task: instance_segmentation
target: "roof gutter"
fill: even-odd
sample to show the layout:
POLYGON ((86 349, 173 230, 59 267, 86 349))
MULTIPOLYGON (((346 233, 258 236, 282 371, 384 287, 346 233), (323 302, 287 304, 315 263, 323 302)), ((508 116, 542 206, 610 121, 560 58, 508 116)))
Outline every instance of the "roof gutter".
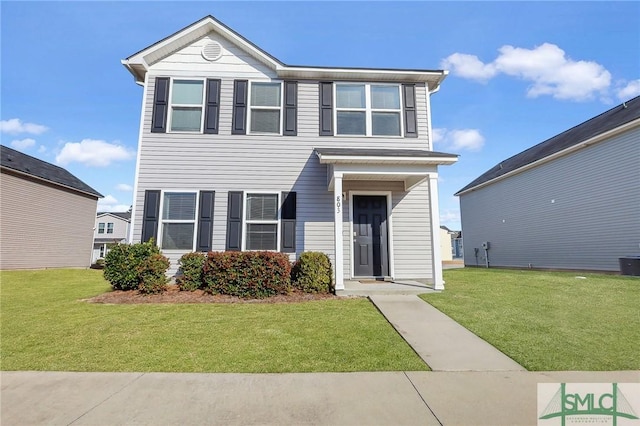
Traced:
POLYGON ((636 126, 640 125, 640 118, 638 118, 615 128, 595 136, 575 145, 531 163, 521 167, 465 190, 455 193, 454 196, 460 196, 472 192, 509 177, 523 172, 579 150, 603 141, 610 137, 612 137, 629 130, 636 126))

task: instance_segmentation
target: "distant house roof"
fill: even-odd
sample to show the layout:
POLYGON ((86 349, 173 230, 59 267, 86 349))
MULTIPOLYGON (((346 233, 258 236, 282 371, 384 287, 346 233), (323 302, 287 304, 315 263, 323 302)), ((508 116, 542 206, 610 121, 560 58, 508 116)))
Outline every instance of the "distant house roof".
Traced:
POLYGON ((474 180, 454 195, 458 195, 512 172, 573 147, 576 147, 589 140, 640 118, 640 95, 574 127, 501 162, 474 180))
POLYGON ((21 174, 26 175, 60 186, 77 191, 99 198, 104 196, 89 186, 66 170, 62 168, 7 147, 0 144, 0 163, 1 167, 12 170, 21 174))
POLYGON ((97 213, 97 217, 99 217, 105 215, 110 215, 114 216, 119 217, 125 220, 130 221, 131 217, 131 213, 130 211, 128 212, 99 212, 97 213))

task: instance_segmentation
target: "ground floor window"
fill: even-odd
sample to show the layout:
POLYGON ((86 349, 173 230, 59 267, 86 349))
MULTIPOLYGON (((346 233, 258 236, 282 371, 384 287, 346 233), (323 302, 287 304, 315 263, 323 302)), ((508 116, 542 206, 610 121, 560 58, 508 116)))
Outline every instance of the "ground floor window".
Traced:
POLYGON ((245 226, 245 250, 278 250, 279 200, 279 194, 275 193, 246 193, 245 226))
POLYGON ((194 250, 195 225, 196 219, 196 201, 197 197, 195 192, 165 192, 162 201, 162 216, 160 233, 161 249, 174 250, 194 250))

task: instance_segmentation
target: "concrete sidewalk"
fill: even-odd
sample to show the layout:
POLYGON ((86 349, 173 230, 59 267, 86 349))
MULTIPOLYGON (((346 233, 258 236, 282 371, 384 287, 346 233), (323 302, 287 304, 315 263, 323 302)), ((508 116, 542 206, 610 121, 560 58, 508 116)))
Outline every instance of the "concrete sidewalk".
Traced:
POLYGON ((372 295, 368 297, 397 331, 426 363, 430 366, 433 371, 525 371, 525 369, 506 355, 415 295, 372 295))
POLYGON ((0 421, 3 426, 22 425, 183 425, 215 424, 234 425, 513 425, 535 425, 537 421, 537 383, 581 382, 620 383, 640 381, 640 372, 509 372, 390 372, 354 373, 245 374, 5 372, 1 373, 1 408, 0 421))

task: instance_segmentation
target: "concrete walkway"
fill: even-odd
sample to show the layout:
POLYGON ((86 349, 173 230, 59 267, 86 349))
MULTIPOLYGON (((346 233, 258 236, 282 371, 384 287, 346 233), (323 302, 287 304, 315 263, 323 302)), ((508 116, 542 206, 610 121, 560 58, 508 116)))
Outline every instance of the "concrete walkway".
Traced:
POLYGON ((0 423, 4 426, 29 425, 190 425, 210 424, 235 425, 536 425, 540 410, 537 405, 537 383, 575 383, 634 383, 640 381, 640 372, 511 372, 389 372, 365 373, 242 374, 122 373, 6 372, 0 373, 1 387, 0 423))
POLYGON ((390 295, 376 294, 368 297, 399 333, 424 361, 430 366, 433 371, 525 371, 524 368, 491 345, 463 327, 449 317, 415 295, 390 295))

